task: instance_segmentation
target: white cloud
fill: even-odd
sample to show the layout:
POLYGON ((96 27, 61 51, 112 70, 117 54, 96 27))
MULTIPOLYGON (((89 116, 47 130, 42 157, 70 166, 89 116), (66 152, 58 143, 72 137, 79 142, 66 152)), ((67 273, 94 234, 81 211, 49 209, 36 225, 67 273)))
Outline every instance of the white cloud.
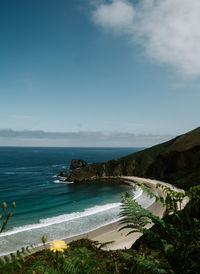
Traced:
POLYGON ((93 19, 95 23, 100 25, 104 27, 105 28, 109 28, 113 30, 114 31, 126 32, 130 32, 132 30, 133 24, 133 19, 135 14, 135 10, 131 4, 124 0, 116 0, 111 3, 112 4, 105 5, 107 4, 101 4, 93 13, 93 19))
POLYGON ((120 33, 128 33, 132 42, 142 44, 147 56, 156 61, 169 64, 176 68, 180 72, 191 77, 200 77, 200 0, 142 0, 137 4, 133 5, 130 1, 120 0, 115 0, 110 3, 104 4, 100 4, 93 13, 94 22, 104 28, 120 33))

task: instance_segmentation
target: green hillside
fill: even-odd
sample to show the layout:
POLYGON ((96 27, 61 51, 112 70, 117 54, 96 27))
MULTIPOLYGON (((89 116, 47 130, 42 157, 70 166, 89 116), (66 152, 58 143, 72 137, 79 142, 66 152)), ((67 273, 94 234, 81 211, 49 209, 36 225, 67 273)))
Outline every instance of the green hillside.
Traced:
POLYGON ((179 187, 187 189, 191 186, 200 184, 200 126, 198 128, 164 143, 152 147, 129 155, 121 158, 112 160, 104 163, 94 163, 80 169, 69 171, 65 174, 66 180, 73 181, 77 181, 91 180, 100 177, 111 176, 130 175, 161 180, 171 183, 179 187))

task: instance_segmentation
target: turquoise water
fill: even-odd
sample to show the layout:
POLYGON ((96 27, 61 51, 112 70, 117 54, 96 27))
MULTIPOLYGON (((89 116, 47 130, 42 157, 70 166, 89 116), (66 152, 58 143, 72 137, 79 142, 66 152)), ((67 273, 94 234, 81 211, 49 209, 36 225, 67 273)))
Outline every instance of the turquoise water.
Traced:
POLYGON ((0 254, 8 253, 31 243, 39 244, 43 234, 47 234, 48 241, 55 239, 60 239, 89 231, 102 225, 110 223, 118 219, 120 201, 122 193, 126 191, 130 191, 130 186, 117 184, 111 181, 105 183, 101 182, 93 183, 88 182, 75 184, 67 184, 59 183, 55 175, 62 171, 66 171, 69 167, 72 158, 80 158, 85 160, 89 163, 96 162, 101 162, 120 157, 139 150, 135 148, 36 148, 0 147, 0 202, 6 201, 10 206, 13 200, 16 202, 16 208, 6 230, 0 236, 0 254))

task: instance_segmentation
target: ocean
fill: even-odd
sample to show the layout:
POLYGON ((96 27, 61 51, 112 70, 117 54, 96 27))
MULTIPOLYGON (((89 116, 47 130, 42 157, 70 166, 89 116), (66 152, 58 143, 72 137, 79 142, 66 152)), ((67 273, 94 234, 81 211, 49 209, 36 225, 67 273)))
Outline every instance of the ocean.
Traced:
MULTIPOLYGON (((111 181, 105 183, 99 182, 93 183, 89 182, 79 183, 60 183, 56 175, 61 171, 68 171, 72 158, 81 158, 89 163, 98 162, 103 162, 114 158, 118 158, 140 150, 139 148, 53 148, 19 147, 0 147, 0 203, 6 201, 10 209, 13 200, 16 202, 16 207, 4 232, 0 234, 0 255, 9 253, 31 244, 39 245, 41 242, 41 237, 46 233, 48 242, 57 239, 62 239, 90 231, 101 226, 114 222, 119 218, 120 203, 122 194, 127 191, 133 191, 129 185, 121 184, 117 184, 111 181)), ((2 213, 2 209, 0 209, 0 216, 2 213)))

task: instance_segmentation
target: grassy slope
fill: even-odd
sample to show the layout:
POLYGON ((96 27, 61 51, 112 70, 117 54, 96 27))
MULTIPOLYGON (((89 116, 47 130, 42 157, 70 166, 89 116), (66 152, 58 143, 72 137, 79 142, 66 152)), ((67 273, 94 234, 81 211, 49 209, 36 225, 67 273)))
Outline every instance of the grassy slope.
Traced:
POLYGON ((130 155, 114 160, 109 161, 105 163, 95 163, 83 168, 68 173, 68 179, 76 181, 80 181, 94 178, 95 177, 109 176, 132 175, 143 177, 154 178, 162 180, 171 183, 180 187, 187 188, 193 185, 200 184, 200 126, 199 128, 177 137, 169 141, 130 155))

